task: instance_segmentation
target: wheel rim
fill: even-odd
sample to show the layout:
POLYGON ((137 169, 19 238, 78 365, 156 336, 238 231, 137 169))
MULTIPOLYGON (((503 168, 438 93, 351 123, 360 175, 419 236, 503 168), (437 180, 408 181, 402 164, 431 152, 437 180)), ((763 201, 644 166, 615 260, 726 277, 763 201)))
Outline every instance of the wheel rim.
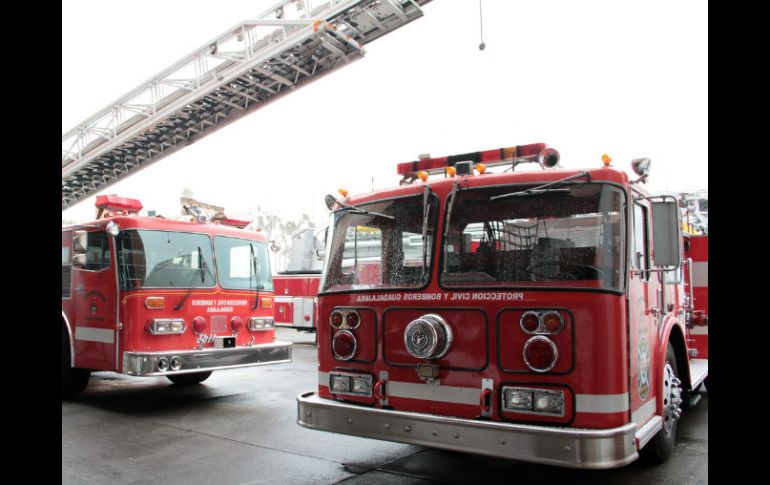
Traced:
POLYGON ((666 434, 670 433, 673 427, 676 423, 681 415, 681 407, 682 399, 681 382, 678 378, 670 362, 667 362, 664 369, 663 380, 663 388, 664 426, 666 434))

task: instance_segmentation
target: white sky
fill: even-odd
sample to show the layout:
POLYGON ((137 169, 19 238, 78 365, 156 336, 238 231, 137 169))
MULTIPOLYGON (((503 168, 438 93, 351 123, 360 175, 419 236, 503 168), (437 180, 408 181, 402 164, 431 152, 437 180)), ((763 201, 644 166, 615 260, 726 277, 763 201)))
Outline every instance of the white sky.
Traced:
MULTIPOLYGON (((322 221, 326 215, 323 196, 344 186, 351 194, 397 185, 396 163, 414 160, 420 152, 438 156, 544 141, 561 152, 563 167, 601 166, 601 153, 610 153, 614 166, 630 171, 630 159, 641 157, 653 159, 649 185, 653 190, 706 189, 708 182, 708 5, 706 1, 483 0, 485 51, 479 51, 479 5, 477 0, 435 0, 424 7, 425 16, 367 45, 365 57, 255 112, 102 191, 140 199, 146 208, 177 215, 181 190, 190 188, 198 200, 224 206, 232 218, 263 210, 279 211, 293 218, 305 212, 322 221)), ((276 0, 133 0, 129 1, 65 0, 62 5, 62 133, 240 21, 255 17, 276 0)), ((82 221, 95 216, 93 196, 62 212, 62 219, 82 221)))

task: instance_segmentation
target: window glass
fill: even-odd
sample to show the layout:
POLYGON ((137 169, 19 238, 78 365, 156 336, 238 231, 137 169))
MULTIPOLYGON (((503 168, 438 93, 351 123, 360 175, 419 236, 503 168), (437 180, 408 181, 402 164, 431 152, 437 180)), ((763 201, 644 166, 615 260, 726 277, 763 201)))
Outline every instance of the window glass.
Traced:
POLYGON ((440 279, 442 285, 447 287, 554 286, 618 289, 623 287, 623 237, 624 233, 623 192, 607 184, 564 184, 552 189, 526 192, 536 186, 489 187, 457 191, 454 202, 447 200, 447 213, 451 204, 440 279))
POLYGON ((356 208, 345 208, 334 213, 326 269, 321 285, 322 291, 335 291, 384 288, 411 288, 424 286, 429 281, 437 215, 437 198, 432 195, 427 199, 420 195, 362 204, 356 208))
POLYGON ((273 291, 273 284, 267 246, 265 243, 252 240, 221 236, 215 236, 215 249, 219 280, 222 287, 230 289, 249 289, 273 291))

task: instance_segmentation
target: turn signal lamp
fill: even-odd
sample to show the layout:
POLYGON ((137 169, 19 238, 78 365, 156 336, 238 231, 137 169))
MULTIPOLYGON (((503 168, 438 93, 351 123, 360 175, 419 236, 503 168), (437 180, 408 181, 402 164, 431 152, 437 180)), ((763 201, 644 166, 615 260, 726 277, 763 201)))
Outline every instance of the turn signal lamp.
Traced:
POLYGON ((266 309, 270 309, 273 305, 273 301, 274 301, 272 297, 262 297, 261 296, 260 301, 262 308, 266 309))
POLYGON ((456 171, 455 167, 451 166, 450 167, 446 167, 446 173, 449 177, 453 177, 456 175, 456 171))
POLYGON ((145 307, 148 309, 165 309, 165 297, 147 297, 145 300, 145 307))
POLYGON ((558 313, 554 312, 550 312, 545 315, 543 319, 544 326, 547 331, 551 333, 557 333, 562 329, 563 325, 563 321, 561 317, 558 313))
POLYGON ((342 188, 341 188, 337 190, 339 191, 338 192, 341 196, 346 197, 348 196, 348 192, 346 189, 342 188))
POLYGON ((425 182, 428 178, 428 172, 424 171, 418 171, 417 173, 417 177, 420 178, 421 181, 425 182))
POLYGON ((605 167, 609 167, 612 160, 612 158, 606 153, 602 155, 602 161, 605 167))
POLYGON ((475 167, 475 168, 479 173, 480 174, 484 174, 486 170, 486 165, 482 164, 483 163, 478 163, 475 167))

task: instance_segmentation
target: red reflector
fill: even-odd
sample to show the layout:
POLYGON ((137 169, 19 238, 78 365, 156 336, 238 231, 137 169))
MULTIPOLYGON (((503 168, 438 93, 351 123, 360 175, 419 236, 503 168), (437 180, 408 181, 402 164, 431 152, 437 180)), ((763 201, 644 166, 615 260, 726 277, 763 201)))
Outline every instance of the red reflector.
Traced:
POLYGON ((353 358, 356 352, 357 344, 355 337, 351 331, 343 330, 336 333, 333 339, 332 348, 336 358, 343 360, 349 360, 353 358))
POLYGON ((199 334, 205 332, 206 328, 206 322, 205 318, 201 316, 198 316, 193 319, 192 323, 192 327, 194 332, 199 334))
POLYGON ((339 311, 333 311, 330 317, 330 321, 333 327, 338 327, 342 324, 343 320, 343 316, 341 312, 339 311))
POLYGON ((532 313, 524 314, 521 320, 521 325, 523 329, 527 332, 535 332, 539 327, 539 319, 536 314, 532 313))
POLYGON ((230 324, 231 326, 232 331, 236 333, 242 328, 243 324, 242 319, 238 316, 234 316, 231 320, 230 324))
POLYGON ((530 368, 538 372, 546 372, 552 369, 556 362, 557 353, 555 344, 549 339, 545 337, 538 336, 532 338, 526 342, 524 350, 524 357, 525 361, 530 368))
POLYGON ((360 321, 360 318, 357 312, 353 311, 349 313, 348 313, 345 318, 347 325, 353 328, 357 327, 360 321))

